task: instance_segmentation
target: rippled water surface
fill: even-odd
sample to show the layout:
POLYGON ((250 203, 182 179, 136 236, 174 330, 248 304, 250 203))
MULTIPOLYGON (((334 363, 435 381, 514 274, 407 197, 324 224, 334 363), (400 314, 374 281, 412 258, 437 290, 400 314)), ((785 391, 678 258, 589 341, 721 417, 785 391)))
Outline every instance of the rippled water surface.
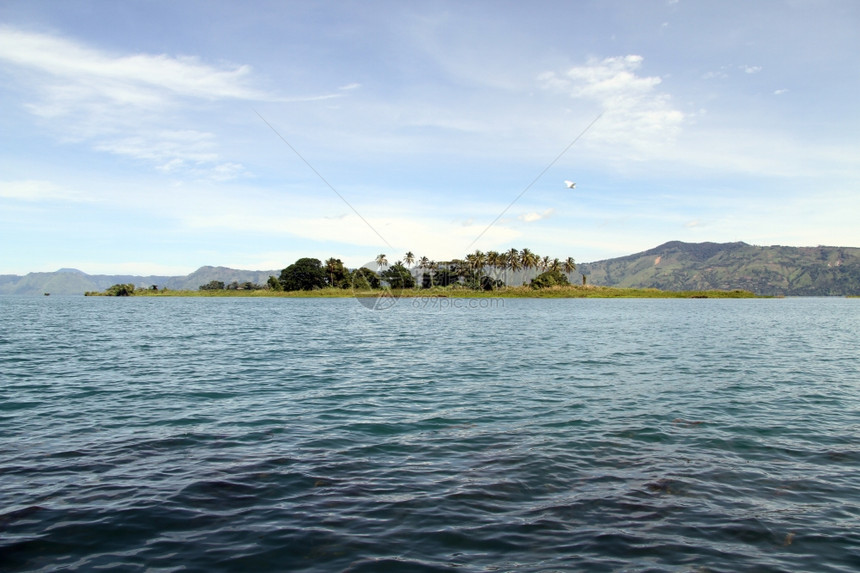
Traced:
POLYGON ((386 311, 369 311, 352 299, 132 299, 54 297, 0 299, 0 570, 303 571, 857 571, 860 560, 860 300, 848 299, 718 300, 403 300, 386 311))

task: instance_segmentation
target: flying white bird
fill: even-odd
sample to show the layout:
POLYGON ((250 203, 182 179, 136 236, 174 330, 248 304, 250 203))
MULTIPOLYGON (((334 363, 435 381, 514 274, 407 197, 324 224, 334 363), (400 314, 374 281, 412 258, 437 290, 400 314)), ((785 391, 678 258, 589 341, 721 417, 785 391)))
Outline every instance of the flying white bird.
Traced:
POLYGON ((574 189, 576 185, 576 183, 571 181, 564 181, 565 185, 570 189, 574 189))

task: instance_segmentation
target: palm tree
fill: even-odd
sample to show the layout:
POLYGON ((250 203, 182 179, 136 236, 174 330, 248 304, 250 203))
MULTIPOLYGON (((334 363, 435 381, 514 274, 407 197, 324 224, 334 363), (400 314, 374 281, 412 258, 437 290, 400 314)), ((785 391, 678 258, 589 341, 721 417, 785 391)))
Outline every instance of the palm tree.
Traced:
POLYGON ((481 276, 483 274, 483 270, 487 263, 487 258, 485 254, 480 250, 476 250, 472 256, 472 265, 475 277, 479 283, 481 276))
POLYGON ((487 264, 491 267, 492 271, 492 275, 495 280, 499 279, 498 278, 498 268, 500 264, 501 256, 497 251, 487 251, 486 256, 487 264))
MULTIPOLYGON (((520 252, 520 263, 525 273, 528 273, 529 269, 536 267, 537 257, 531 250, 527 248, 523 248, 520 252)), ((523 285, 526 281, 525 275, 523 279, 523 285)))
POLYGON ((381 254, 377 256, 375 261, 380 268, 383 268, 388 266, 388 261, 385 254, 381 254))
MULTIPOLYGON (((520 259, 520 254, 518 250, 512 247, 506 254, 506 273, 508 269, 515 272, 521 268, 520 259)), ((506 284, 508 284, 507 277, 507 273, 506 276, 506 284)))
MULTIPOLYGON (((422 256, 418 261, 418 266, 421 271, 421 284, 423 288, 423 282, 424 274, 430 267, 430 261, 427 256, 422 256)), ((432 274, 431 277, 432 280, 432 274)), ((432 281, 431 284, 432 286, 432 281)))
POLYGON ((466 255, 465 259, 463 262, 463 268, 457 273, 462 275, 466 280, 467 284, 470 278, 474 276, 475 272, 476 263, 475 262, 475 255, 470 253, 466 255))
POLYGON ((576 268, 575 262, 572 257, 568 257, 563 264, 563 268, 564 272, 568 275, 568 280, 571 281, 571 274, 576 268))
POLYGON ((561 261, 557 258, 555 258, 547 264, 547 266, 548 270, 553 271, 559 271, 561 267, 561 261))
POLYGON ((448 270, 456 274, 459 282, 459 278, 464 276, 469 266, 467 262, 461 259, 453 259, 449 262, 448 266, 448 270))
MULTIPOLYGON (((412 267, 415 261, 415 255, 409 250, 404 256, 403 261, 406 267, 412 275, 412 267)), ((418 284, 416 280, 413 287, 418 284)))
POLYGON ((551 260, 549 256, 544 256, 540 261, 540 266, 542 271, 550 270, 550 266, 551 260))

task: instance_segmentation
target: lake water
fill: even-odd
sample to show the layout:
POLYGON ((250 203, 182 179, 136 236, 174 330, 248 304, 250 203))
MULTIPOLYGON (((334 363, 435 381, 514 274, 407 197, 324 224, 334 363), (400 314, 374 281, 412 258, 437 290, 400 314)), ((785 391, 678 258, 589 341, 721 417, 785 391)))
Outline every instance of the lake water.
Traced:
POLYGON ((253 571, 858 571, 860 559, 860 299, 701 300, 528 300, 404 299, 386 311, 371 311, 352 299, 51 298, 0 297, 0 570, 253 571))

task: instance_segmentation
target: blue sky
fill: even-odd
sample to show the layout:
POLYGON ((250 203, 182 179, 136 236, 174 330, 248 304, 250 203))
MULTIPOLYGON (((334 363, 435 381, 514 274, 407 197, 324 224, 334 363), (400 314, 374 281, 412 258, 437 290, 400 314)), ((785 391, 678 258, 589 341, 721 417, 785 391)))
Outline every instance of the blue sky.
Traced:
POLYGON ((743 241, 753 244, 860 246, 860 33, 860 3, 850 0, 693 1, 689 0, 481 2, 363 2, 77 1, 3 0, 0 11, 0 274, 77 268, 89 273, 185 274, 205 264, 250 269, 281 269, 302 256, 337 257, 356 267, 385 252, 392 261, 408 251, 439 261, 472 252, 527 247, 539 254, 588 262, 642 251, 666 241, 743 241), (591 128, 565 154, 559 155, 598 116, 591 128))

